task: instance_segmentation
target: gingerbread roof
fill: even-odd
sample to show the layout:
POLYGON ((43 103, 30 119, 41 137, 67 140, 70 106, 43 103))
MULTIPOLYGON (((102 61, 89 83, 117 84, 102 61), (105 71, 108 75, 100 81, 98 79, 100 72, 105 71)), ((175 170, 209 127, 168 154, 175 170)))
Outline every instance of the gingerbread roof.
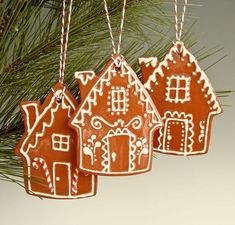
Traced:
POLYGON ((30 148, 35 148, 38 143, 38 139, 44 135, 45 130, 51 127, 54 121, 54 115, 60 107, 67 110, 69 119, 72 115, 72 114, 76 108, 77 104, 75 100, 67 89, 62 84, 58 83, 53 87, 54 92, 49 94, 46 99, 43 105, 40 105, 39 101, 30 101, 21 103, 21 109, 23 113, 26 127, 25 132, 21 139, 21 140, 17 149, 20 149, 20 153, 27 154, 30 148), (57 103, 56 96, 60 96, 63 91, 63 96, 64 96, 61 103, 57 103), (29 118, 33 116, 35 117, 33 119, 29 118), (35 138, 31 138, 33 134, 35 138), (63 90, 61 86, 65 88, 63 90), (45 102, 49 102, 49 104, 45 103, 45 102), (35 129, 37 131, 35 134, 35 129))
MULTIPOLYGON (((75 78, 79 79, 83 85, 86 85, 88 81, 93 80, 91 79, 96 79, 96 81, 92 87, 89 93, 87 94, 75 116, 71 123, 75 125, 83 124, 85 120, 84 117, 91 112, 93 105, 100 104, 97 101, 97 96, 102 96, 102 91, 105 86, 105 84, 111 80, 114 75, 115 77, 117 73, 115 68, 115 64, 113 60, 110 60, 107 67, 101 73, 100 77, 95 76, 94 71, 88 71, 80 72, 75 74, 75 78)), ((152 115, 152 123, 157 124, 162 124, 160 116, 157 110, 148 93, 133 70, 122 57, 122 62, 120 71, 123 72, 118 75, 128 77, 128 84, 126 85, 134 86, 136 92, 140 101, 144 102, 146 108, 145 112, 152 115)))
MULTIPOLYGON (((202 86, 203 90, 205 90, 205 96, 209 96, 209 102, 213 103, 212 110, 213 111, 218 114, 222 112, 222 109, 216 95, 210 82, 204 71, 203 71, 199 65, 197 60, 196 59, 188 50, 185 46, 184 43, 176 41, 170 50, 168 54, 167 54, 162 62, 160 62, 158 66, 149 77, 147 81, 144 85, 146 89, 147 89, 151 91, 152 84, 153 86, 157 80, 158 75, 159 76, 165 76, 163 70, 163 68, 167 68, 168 66, 168 62, 174 60, 173 56, 173 52, 174 54, 178 53, 178 49, 180 46, 181 53, 183 57, 188 57, 190 62, 190 63, 194 63, 196 68, 196 73, 192 75, 200 74, 198 77, 198 84, 202 86)), ((208 102, 208 97, 205 97, 207 100, 208 102)))

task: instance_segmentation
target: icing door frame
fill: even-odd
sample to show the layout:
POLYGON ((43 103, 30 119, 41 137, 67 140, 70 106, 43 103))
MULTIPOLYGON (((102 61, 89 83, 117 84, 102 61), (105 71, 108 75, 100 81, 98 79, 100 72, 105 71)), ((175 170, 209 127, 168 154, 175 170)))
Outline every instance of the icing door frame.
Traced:
POLYGON ((185 152, 183 153, 187 154, 189 149, 187 147, 188 137, 188 133, 189 129, 188 124, 189 121, 186 119, 173 118, 169 118, 165 120, 164 139, 163 141, 164 145, 163 147, 168 151, 172 151, 176 152, 179 150, 175 149, 171 149, 170 147, 170 143, 171 141, 174 142, 174 135, 180 135, 178 134, 171 133, 171 127, 176 125, 177 126, 181 125, 182 129, 180 134, 181 138, 180 147, 179 145, 180 152, 185 152))
POLYGON ((58 162, 54 162, 53 165, 53 176, 55 195, 60 195, 62 194, 57 194, 58 190, 57 192, 57 182, 61 182, 61 178, 60 176, 57 176, 56 171, 57 166, 62 166, 66 168, 67 170, 67 177, 63 178, 62 182, 65 182, 66 183, 68 187, 67 194, 64 194, 64 196, 71 196, 71 165, 70 163, 58 162))

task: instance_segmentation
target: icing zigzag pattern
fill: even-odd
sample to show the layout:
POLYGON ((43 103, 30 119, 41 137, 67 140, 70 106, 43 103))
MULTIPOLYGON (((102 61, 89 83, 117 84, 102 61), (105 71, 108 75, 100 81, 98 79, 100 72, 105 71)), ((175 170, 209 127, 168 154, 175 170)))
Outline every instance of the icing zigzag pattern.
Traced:
MULTIPOLYGON (((91 111, 92 105, 96 105, 97 100, 97 96, 103 92, 104 86, 106 83, 110 81, 113 75, 117 71, 113 70, 114 64, 111 64, 107 71, 102 77, 94 86, 88 95, 90 97, 86 99, 85 104, 85 105, 81 107, 82 109, 78 111, 77 116, 75 120, 75 125, 84 123, 85 118, 85 114, 89 114, 91 111)), ((133 77, 134 71, 132 75, 131 70, 131 69, 127 64, 125 61, 122 66, 123 75, 128 77, 128 81, 130 85, 135 87, 135 90, 139 96, 140 100, 145 104, 146 111, 147 113, 152 115, 152 119, 153 123, 158 124, 159 122, 158 118, 156 117, 155 112, 156 110, 154 105, 150 101, 147 96, 148 96, 147 91, 142 88, 140 84, 140 80, 138 83, 138 78, 133 77)))
MULTIPOLYGON (((39 115, 38 122, 44 117, 49 110, 50 110, 50 121, 42 123, 42 129, 40 133, 39 132, 35 133, 35 139, 34 143, 32 143, 28 144, 26 149, 24 149, 25 145, 35 129, 36 129, 37 125, 37 123, 30 129, 29 133, 26 139, 25 140, 24 144, 22 147, 23 151, 27 154, 29 152, 30 148, 34 148, 37 146, 38 140, 41 136, 42 138, 44 134, 46 129, 52 127, 52 125, 54 121, 54 115, 57 111, 60 105, 58 104, 57 103, 53 109, 53 103, 57 102, 56 101, 55 97, 52 97, 52 99, 49 105, 47 106, 46 110, 43 111, 41 115, 39 115)), ((71 106, 65 104, 65 100, 63 100, 62 103, 62 107, 63 109, 67 109, 68 113, 68 117, 71 117, 71 106)))

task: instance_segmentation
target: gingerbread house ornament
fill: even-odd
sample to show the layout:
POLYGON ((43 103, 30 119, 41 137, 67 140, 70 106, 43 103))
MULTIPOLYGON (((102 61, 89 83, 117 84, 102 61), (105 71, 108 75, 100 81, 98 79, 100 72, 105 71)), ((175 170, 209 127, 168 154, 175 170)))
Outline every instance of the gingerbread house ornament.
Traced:
POLYGON ((76 130, 80 142, 78 148, 80 151, 79 160, 79 168, 83 171, 89 173, 103 175, 131 175, 146 172, 151 169, 152 155, 152 140, 154 131, 162 125, 162 121, 149 95, 135 73, 127 63, 122 55, 116 54, 112 56, 98 77, 93 71, 76 72, 75 77, 79 83, 81 96, 81 103, 70 121, 70 125, 76 130))
POLYGON ((210 140, 211 126, 213 117, 222 112, 222 109, 210 82, 209 81, 206 75, 201 69, 195 57, 189 52, 181 41, 176 41, 173 45, 163 61, 159 63, 156 58, 140 58, 139 62, 142 72, 145 87, 148 91, 159 111, 164 123, 164 126, 154 133, 154 150, 158 152, 186 156, 202 154, 207 153, 210 140))
POLYGON ((68 125, 68 121, 78 105, 76 101, 65 86, 59 82, 55 85, 50 93, 46 98, 43 104, 40 105, 39 101, 29 101, 20 103, 24 119, 25 131, 16 149, 16 154, 22 158, 24 163, 25 185, 26 191, 30 194, 49 198, 66 199, 74 199, 96 195, 97 177, 93 175, 87 175, 78 170, 76 159, 77 144, 76 133, 68 125))

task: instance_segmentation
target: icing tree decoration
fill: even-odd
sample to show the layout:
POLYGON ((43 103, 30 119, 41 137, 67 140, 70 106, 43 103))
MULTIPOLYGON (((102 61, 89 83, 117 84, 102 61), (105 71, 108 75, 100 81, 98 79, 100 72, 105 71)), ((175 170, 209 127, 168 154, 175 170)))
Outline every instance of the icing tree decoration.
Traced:
POLYGON ((76 160, 77 154, 77 147, 76 132, 68 126, 68 122, 78 105, 76 101, 63 83, 64 77, 65 62, 69 28, 72 6, 72 1, 70 1, 69 8, 68 24, 65 44, 64 41, 64 26, 65 8, 65 0, 63 3, 61 44, 60 79, 58 83, 53 87, 42 105, 37 101, 30 101, 22 102, 20 105, 24 120, 25 131, 16 148, 16 154, 23 159, 25 179, 25 188, 27 193, 38 196, 50 198, 65 199, 74 199, 92 196, 96 194, 97 182, 97 177, 93 175, 86 175, 79 172, 76 160))
POLYGON ((222 109, 210 82, 205 74, 200 67, 195 57, 190 53, 181 40, 182 29, 187 5, 187 1, 185 0, 183 10, 182 20, 179 26, 178 20, 177 1, 175 1, 176 19, 176 41, 170 49, 164 60, 154 65, 158 58, 140 58, 139 62, 142 72, 144 85, 152 98, 154 103, 158 108, 159 112, 163 119, 164 126, 154 133, 154 150, 158 152, 186 156, 202 154, 207 153, 209 147, 212 119, 216 115, 222 113, 222 109))
MULTIPOLYGON (((99 75, 96 77, 93 71, 76 72, 75 76, 80 86, 81 103, 70 121, 70 126, 76 130, 80 144, 78 147, 80 154, 78 158, 79 167, 83 172, 102 175, 129 175, 141 173, 149 171, 151 167, 153 148, 152 147, 153 134, 156 129, 162 126, 162 121, 149 95, 135 73, 125 60, 123 56, 119 53, 120 47, 116 50, 112 35, 112 31, 110 31, 114 53, 109 61, 99 75)), ((104 1, 110 30, 111 30, 106 1, 104 1)), ((124 12, 121 20, 123 25, 124 12)), ((125 11, 125 0, 124 2, 123 12, 125 11)), ((122 25, 120 33, 122 35, 122 25)))

